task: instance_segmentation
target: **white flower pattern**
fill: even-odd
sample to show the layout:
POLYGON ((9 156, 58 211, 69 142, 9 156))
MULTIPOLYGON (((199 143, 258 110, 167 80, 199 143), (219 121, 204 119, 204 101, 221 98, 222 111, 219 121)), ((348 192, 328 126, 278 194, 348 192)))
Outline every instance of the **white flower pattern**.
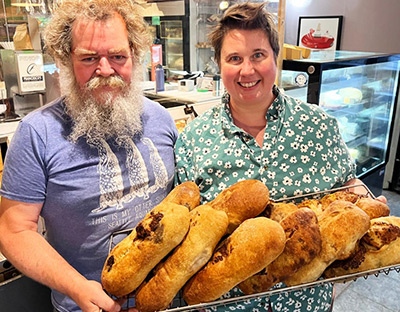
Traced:
MULTIPOLYGON (((229 93, 224 95, 221 103, 210 109, 190 123, 181 134, 176 144, 176 159, 177 165, 176 184, 187 180, 194 181, 203 181, 200 185, 202 203, 212 200, 224 189, 242 179, 257 179, 266 184, 270 191, 270 198, 275 199, 304 194, 314 191, 325 190, 340 186, 355 177, 355 166, 340 135, 336 119, 328 115, 319 107, 287 96, 275 88, 276 98, 269 109, 266 116, 267 123, 262 147, 249 135, 234 125, 229 107, 229 93)), ((310 288, 300 291, 275 295, 270 298, 255 299, 205 310, 207 311, 268 311, 268 301, 275 312, 286 311, 328 311, 330 306, 332 291, 331 283, 314 288, 310 288)), ((235 288, 224 296, 226 298, 241 295, 239 289, 235 288)))

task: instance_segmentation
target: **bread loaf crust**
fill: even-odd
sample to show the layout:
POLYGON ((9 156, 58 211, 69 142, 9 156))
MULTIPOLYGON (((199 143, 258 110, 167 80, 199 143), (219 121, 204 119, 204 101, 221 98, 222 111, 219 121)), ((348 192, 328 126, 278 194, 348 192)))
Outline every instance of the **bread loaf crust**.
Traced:
POLYGON ((191 218, 191 222, 189 230, 184 240, 174 251, 172 255, 168 257, 166 261, 160 265, 152 278, 146 283, 142 284, 136 294, 136 307, 142 312, 148 312, 166 309, 174 297, 187 281, 192 276, 205 265, 211 257, 215 247, 225 233, 228 226, 228 218, 225 212, 216 210, 205 204, 194 209, 190 214, 191 218))
POLYGON ((128 294, 135 290, 143 281, 149 272, 175 247, 182 241, 188 230, 190 221, 188 208, 172 203, 162 203, 152 209, 138 225, 134 228, 130 234, 113 248, 106 260, 102 273, 101 280, 105 290, 111 294, 120 297, 128 294))
POLYGON ((379 201, 369 197, 364 197, 366 198, 359 198, 356 202, 355 204, 369 215, 370 219, 373 219, 381 217, 389 216, 390 212, 390 211, 389 207, 385 204, 379 201))
POLYGON ((369 270, 392 265, 400 263, 400 218, 395 216, 388 216, 372 219, 370 228, 361 241, 360 245, 355 253, 350 257, 342 261, 336 261, 328 268, 324 271, 324 276, 328 278, 369 270))
POLYGON ((190 181, 186 181, 174 187, 174 189, 166 196, 162 202, 163 203, 169 202, 185 206, 190 210, 194 209, 195 207, 199 206, 200 202, 200 192, 198 186, 194 182, 190 181))
POLYGON ((264 268, 275 259, 276 259, 283 250, 285 245, 286 236, 281 226, 275 221, 262 217, 245 220, 232 234, 219 245, 214 253, 212 258, 205 267, 192 277, 183 289, 183 296, 187 303, 194 304, 216 300, 222 295, 244 280, 258 272, 264 268))
POLYGON ((261 181, 253 179, 250 179, 241 181, 234 184, 223 191, 212 201, 208 203, 211 207, 218 210, 222 210, 227 213, 229 220, 228 233, 232 233, 244 220, 258 216, 265 208, 269 202, 269 190, 261 181))
POLYGON ((350 256, 355 249, 358 242, 367 231, 370 225, 370 220, 368 215, 362 210, 350 202, 341 200, 338 200, 331 203, 321 214, 318 219, 321 234, 322 244, 322 248, 320 254, 315 257, 310 263, 302 267, 290 277, 285 280, 286 285, 291 286, 303 283, 315 281, 321 276, 326 268, 334 261, 340 259, 344 259, 350 256))
POLYGON ((259 273, 251 277, 239 284, 239 288, 246 294, 265 292, 277 283, 283 281, 289 277, 302 267, 307 264, 319 254, 321 250, 321 236, 317 218, 315 212, 307 208, 300 208, 286 216, 280 223, 286 234, 286 242, 284 250, 278 257, 263 270, 259 273))

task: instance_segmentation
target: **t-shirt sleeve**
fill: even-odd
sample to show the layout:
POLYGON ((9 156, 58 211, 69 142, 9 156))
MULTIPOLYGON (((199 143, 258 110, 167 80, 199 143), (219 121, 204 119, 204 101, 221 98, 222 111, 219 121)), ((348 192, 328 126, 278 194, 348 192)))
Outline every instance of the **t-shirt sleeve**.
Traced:
POLYGON ((41 203, 45 201, 47 174, 45 168, 45 145, 42 139, 32 126, 28 123, 21 121, 13 137, 7 150, 4 167, 0 195, 12 200, 33 203, 41 203))

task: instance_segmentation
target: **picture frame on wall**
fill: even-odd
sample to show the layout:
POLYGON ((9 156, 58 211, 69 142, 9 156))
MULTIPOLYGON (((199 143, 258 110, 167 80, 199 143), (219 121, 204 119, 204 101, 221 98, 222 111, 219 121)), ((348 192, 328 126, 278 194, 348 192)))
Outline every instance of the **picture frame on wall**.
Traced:
POLYGON ((298 28, 297 45, 315 50, 322 50, 331 51, 340 50, 341 32, 342 30, 343 16, 300 16, 299 19, 298 28))

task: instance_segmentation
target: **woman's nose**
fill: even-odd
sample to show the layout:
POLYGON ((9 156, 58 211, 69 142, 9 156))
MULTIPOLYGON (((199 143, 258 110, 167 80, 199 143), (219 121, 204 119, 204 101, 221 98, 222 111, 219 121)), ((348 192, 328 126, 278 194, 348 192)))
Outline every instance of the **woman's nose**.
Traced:
POLYGON ((98 66, 96 70, 96 74, 99 75, 106 77, 111 75, 115 73, 115 72, 109 61, 107 57, 103 56, 101 56, 99 61, 98 66))
POLYGON ((244 75, 250 75, 254 73, 254 67, 252 62, 250 61, 252 60, 246 60, 242 63, 241 70, 241 74, 244 75))

